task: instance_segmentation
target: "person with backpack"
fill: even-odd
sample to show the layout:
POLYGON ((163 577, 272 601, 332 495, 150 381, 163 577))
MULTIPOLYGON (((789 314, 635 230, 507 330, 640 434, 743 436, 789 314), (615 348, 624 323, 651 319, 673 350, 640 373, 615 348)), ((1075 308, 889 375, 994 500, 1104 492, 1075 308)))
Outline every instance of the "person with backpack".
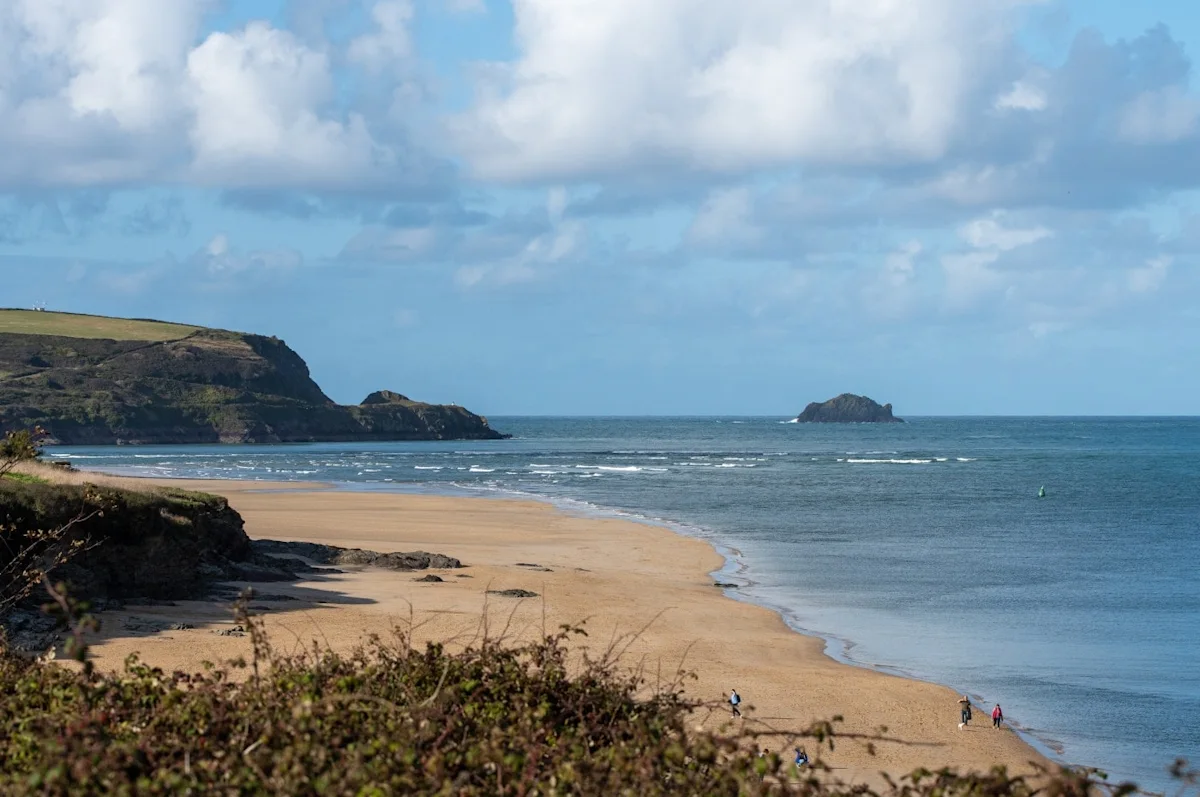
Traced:
POLYGON ((739 707, 741 700, 740 696, 735 689, 731 690, 731 694, 729 698, 729 702, 732 710, 732 716, 740 718, 741 714, 739 707))
POLYGON ((994 708, 992 714, 993 725, 994 729, 999 729, 1003 720, 1003 713, 999 704, 997 703, 994 708))

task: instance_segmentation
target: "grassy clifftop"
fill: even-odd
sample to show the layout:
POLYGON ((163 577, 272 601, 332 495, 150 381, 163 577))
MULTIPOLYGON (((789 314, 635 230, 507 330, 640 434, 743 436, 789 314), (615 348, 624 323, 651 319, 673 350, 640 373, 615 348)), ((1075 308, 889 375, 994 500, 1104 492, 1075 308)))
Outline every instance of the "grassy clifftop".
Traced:
POLYGON ((64 337, 126 341, 160 341, 177 340, 199 330, 199 327, 142 319, 126 319, 67 313, 9 309, 0 309, 0 333, 60 336, 64 337))
POLYGON ((501 438, 483 418, 462 408, 413 401, 385 390, 372 394, 364 405, 338 406, 315 384, 303 359, 278 338, 160 322, 13 310, 0 311, 0 430, 40 425, 61 444, 276 442, 501 438))

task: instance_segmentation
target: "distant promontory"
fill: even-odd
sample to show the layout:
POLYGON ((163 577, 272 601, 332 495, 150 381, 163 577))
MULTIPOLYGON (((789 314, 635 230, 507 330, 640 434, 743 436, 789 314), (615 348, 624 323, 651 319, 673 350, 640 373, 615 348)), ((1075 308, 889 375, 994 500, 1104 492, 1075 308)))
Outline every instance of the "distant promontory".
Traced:
POLYGON ((867 397, 845 393, 822 403, 811 402, 794 421, 798 423, 899 423, 904 421, 900 418, 894 417, 891 403, 881 405, 867 397))
POLYGON ((428 404, 391 391, 376 391, 358 405, 338 405, 313 380, 304 361, 279 338, 154 321, 36 311, 0 310, 0 431, 38 426, 47 432, 51 442, 65 445, 332 442, 493 439, 509 437, 489 427, 487 419, 456 405, 428 404))

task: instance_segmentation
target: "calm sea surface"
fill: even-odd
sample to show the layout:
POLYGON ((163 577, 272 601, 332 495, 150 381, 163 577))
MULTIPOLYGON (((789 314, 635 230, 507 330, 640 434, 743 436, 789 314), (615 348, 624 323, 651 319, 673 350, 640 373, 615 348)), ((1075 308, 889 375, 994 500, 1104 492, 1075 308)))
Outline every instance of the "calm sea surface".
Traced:
MULTIPOLYGON (((795 628, 826 637, 831 656, 943 683, 1005 708, 1005 714, 1070 763, 1098 766, 1157 790, 1171 787, 1165 768, 1177 756, 1200 757, 1200 419, 915 419, 896 425, 796 425, 763 418, 492 418, 494 427, 515 434, 514 440, 479 442, 52 449, 83 467, 155 476, 336 481, 361 489, 413 489, 543 497, 580 512, 629 514, 709 539, 732 556, 722 580, 741 582, 740 597, 778 608, 795 628)), ((956 706, 947 705, 947 722, 956 722, 956 706)))

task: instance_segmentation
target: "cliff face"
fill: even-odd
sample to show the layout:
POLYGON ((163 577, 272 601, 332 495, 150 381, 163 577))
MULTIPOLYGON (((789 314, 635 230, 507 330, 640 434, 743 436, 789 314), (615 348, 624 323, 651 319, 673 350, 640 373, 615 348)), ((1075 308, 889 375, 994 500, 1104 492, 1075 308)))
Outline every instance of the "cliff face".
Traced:
POLYGON ((255 443, 504 438, 482 418, 458 406, 428 405, 384 390, 371 405, 341 407, 328 398, 311 377, 305 362, 279 339, 203 328, 176 340, 154 342, 70 337, 53 335, 0 333, 0 429, 42 426, 56 443, 77 445, 108 444, 255 443))
POLYGON ((814 423, 895 423, 904 421, 893 416, 891 404, 880 405, 867 397, 846 393, 822 403, 812 401, 796 419, 797 423, 814 423))
POLYGON ((156 599, 191 599, 203 596, 217 581, 252 576, 255 555, 239 514, 221 497, 179 491, 133 492, 111 489, 91 493, 83 486, 16 483, 0 479, 0 521, 7 527, 14 546, 0 554, 0 564, 7 564, 6 554, 29 543, 32 530, 62 527, 81 514, 88 517, 72 529, 72 539, 87 540, 86 548, 52 573, 55 580, 67 581, 76 596, 91 600, 156 599))

